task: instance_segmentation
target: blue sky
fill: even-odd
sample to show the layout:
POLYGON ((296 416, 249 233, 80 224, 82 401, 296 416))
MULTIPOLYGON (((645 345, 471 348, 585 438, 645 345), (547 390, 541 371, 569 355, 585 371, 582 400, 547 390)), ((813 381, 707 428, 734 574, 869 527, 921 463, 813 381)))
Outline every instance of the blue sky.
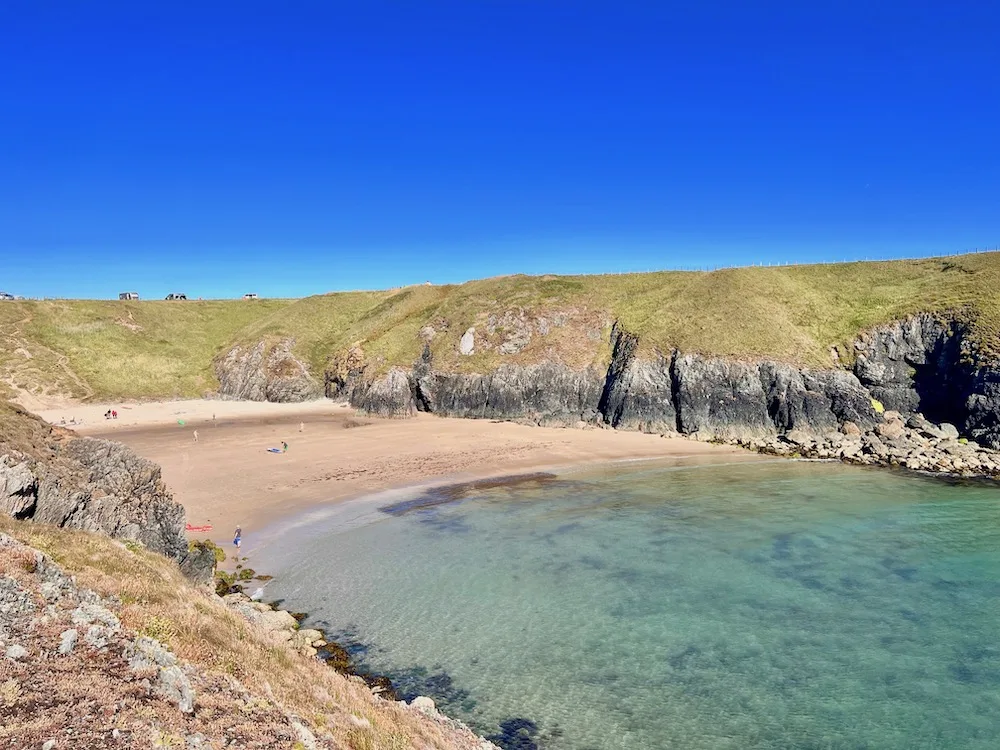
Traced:
POLYGON ((229 296, 252 290, 271 297, 466 279, 508 273, 588 273, 737 264, 929 255, 1000 244, 1000 5, 987 2, 548 2, 544 0, 381 2, 75 2, 4 0, 0 10, 0 289, 32 296, 110 296, 129 288, 155 298, 176 289, 194 296, 229 296))

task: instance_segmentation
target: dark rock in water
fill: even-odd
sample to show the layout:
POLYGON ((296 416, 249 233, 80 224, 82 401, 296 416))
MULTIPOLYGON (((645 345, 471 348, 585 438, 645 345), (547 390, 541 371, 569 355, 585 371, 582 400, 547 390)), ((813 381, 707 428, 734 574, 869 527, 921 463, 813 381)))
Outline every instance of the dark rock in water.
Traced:
POLYGON ((488 741, 492 742, 504 750, 536 750, 540 747, 535 738, 539 730, 537 724, 529 719, 521 717, 515 717, 501 722, 498 733, 485 737, 488 741))
POLYGON ((395 701, 400 699, 398 694, 391 680, 387 677, 379 675, 370 675, 362 672, 360 675, 372 692, 387 700, 395 701))
POLYGON ((318 398, 323 394, 320 386, 310 375, 307 366, 290 353, 294 340, 285 339, 269 347, 262 341, 255 346, 247 348, 236 346, 215 361, 215 371, 220 384, 219 395, 242 400, 278 402, 300 402, 318 398))

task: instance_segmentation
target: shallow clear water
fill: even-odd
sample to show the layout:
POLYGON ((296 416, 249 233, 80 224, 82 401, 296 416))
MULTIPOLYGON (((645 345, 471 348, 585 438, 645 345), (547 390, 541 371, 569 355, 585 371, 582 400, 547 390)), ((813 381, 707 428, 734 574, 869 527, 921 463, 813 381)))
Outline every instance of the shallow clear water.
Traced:
POLYGON ((478 490, 456 502, 390 515, 362 501, 286 533, 253 556, 255 566, 278 574, 266 592, 350 641, 367 668, 396 678, 407 693, 432 695, 441 709, 510 747, 573 748, 1000 748, 1000 490, 836 465, 783 461, 702 467, 636 466, 598 469, 520 485, 478 490))

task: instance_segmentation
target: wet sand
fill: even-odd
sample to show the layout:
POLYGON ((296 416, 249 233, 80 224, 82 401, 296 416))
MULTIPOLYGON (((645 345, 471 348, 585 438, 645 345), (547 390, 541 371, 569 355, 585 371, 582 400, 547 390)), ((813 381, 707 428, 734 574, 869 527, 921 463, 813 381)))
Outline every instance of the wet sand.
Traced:
MULTIPOLYGON (((206 400, 118 406, 118 421, 103 420, 104 404, 59 410, 85 421, 76 431, 118 440, 161 465, 166 483, 186 509, 188 524, 212 524, 212 532, 191 537, 209 537, 219 543, 231 543, 231 533, 238 523, 247 537, 275 522, 320 505, 391 488, 437 482, 444 484, 620 460, 731 455, 753 460, 757 456, 733 447, 701 443, 681 438, 590 428, 544 428, 485 420, 447 419, 424 414, 405 420, 382 420, 357 415, 343 405, 325 401, 300 404, 267 404, 206 400), (270 453, 268 448, 281 448, 282 440, 289 444, 288 452, 270 453)), ((46 411, 42 416, 58 424, 60 417, 46 411)))

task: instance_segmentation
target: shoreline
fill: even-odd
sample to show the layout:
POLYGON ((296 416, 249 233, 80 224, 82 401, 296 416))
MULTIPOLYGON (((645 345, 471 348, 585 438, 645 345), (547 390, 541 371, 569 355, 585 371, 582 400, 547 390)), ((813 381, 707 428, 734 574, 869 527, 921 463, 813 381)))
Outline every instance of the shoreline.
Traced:
MULTIPOLYGON (((193 526, 212 525, 211 532, 188 532, 189 539, 210 538, 229 551, 234 527, 241 526, 247 543, 260 533, 272 537, 280 522, 377 492, 412 492, 414 488, 447 485, 541 471, 560 471, 617 461, 663 459, 681 462, 718 459, 759 460, 766 458, 740 447, 697 442, 683 437, 585 427, 546 427, 488 420, 450 419, 422 413, 408 419, 375 418, 357 414, 345 404, 326 400, 294 404, 205 400, 121 405, 118 420, 103 420, 105 405, 87 405, 83 425, 68 425, 80 434, 119 441, 161 467, 161 476, 176 500, 185 507, 187 522, 193 526), (87 415, 97 413, 98 422, 89 421, 87 415)), ((51 421, 52 411, 41 415, 51 421)))

